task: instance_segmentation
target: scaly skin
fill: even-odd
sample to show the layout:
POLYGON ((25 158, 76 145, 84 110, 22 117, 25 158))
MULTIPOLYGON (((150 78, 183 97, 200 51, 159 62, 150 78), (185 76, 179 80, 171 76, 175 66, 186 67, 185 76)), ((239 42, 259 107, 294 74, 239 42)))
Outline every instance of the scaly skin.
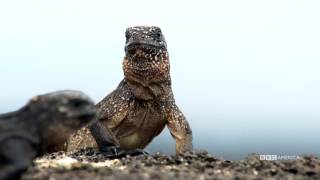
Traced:
POLYGON ((64 144, 70 135, 94 120, 96 112, 94 104, 87 96, 80 92, 76 91, 60 91, 34 97, 30 102, 18 111, 0 115, 0 180, 13 179, 18 179, 21 175, 32 163, 33 159, 44 154, 65 149, 64 144))
MULTIPOLYGON (((176 153, 178 154, 192 150, 192 132, 188 123, 185 117, 179 109, 175 102, 171 86, 169 57, 166 42, 159 27, 136 26, 126 29, 126 36, 125 55, 123 63, 124 78, 116 89, 95 106, 98 110, 97 114, 98 122, 90 127, 92 134, 100 149, 107 149, 114 144, 124 150, 143 149, 151 142, 153 138, 160 134, 166 125, 169 129, 176 142, 176 153)), ((71 147, 76 149, 91 146, 95 146, 93 142, 93 138, 88 135, 88 129, 84 129, 71 139, 71 147), (85 141, 83 136, 88 137, 85 141)))

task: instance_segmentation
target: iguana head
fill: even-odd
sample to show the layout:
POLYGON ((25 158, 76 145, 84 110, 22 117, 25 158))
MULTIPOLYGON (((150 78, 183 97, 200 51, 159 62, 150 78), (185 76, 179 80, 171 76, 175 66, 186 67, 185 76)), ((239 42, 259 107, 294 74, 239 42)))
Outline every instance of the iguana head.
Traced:
POLYGON ((130 58, 134 58, 133 56, 135 55, 146 59, 150 59, 151 57, 161 53, 161 51, 166 51, 167 49, 167 45, 164 37, 159 27, 151 26, 136 26, 134 27, 130 27, 126 29, 126 41, 125 48, 126 56, 130 58), (139 53, 136 52, 139 50, 143 51, 139 53))
POLYGON ((57 133, 63 129, 76 130, 84 126, 92 121, 95 117, 96 111, 93 101, 87 96, 83 92, 77 91, 66 90, 64 91, 58 91, 37 96, 31 99, 29 103, 26 106, 26 107, 33 117, 42 128, 43 129, 54 129, 57 133))
POLYGON ((127 79, 135 81, 142 81, 144 82, 167 78, 169 74, 169 57, 167 49, 167 45, 163 34, 159 27, 151 26, 135 26, 127 28, 126 32, 125 57, 123 65, 124 72, 127 79))

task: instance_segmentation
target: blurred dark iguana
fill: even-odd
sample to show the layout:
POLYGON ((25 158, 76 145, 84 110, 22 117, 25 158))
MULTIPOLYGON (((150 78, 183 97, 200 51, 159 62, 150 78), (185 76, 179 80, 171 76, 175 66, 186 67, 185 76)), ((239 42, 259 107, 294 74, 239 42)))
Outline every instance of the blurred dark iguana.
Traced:
POLYGON ((81 92, 75 91, 60 91, 38 96, 31 99, 29 103, 17 111, 0 115, 0 180, 4 180, 19 179, 22 173, 26 171, 28 167, 32 164, 33 159, 46 153, 63 150, 65 142, 68 140, 69 136, 81 128, 87 125, 95 119, 96 110, 93 101, 81 92))

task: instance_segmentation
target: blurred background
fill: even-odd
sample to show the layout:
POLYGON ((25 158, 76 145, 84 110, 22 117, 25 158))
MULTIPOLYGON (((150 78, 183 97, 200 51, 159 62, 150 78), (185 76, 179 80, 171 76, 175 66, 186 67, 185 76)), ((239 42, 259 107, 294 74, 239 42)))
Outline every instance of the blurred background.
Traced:
MULTIPOLYGON (((226 159, 240 159, 251 153, 284 155, 313 154, 320 155, 320 42, 320 2, 315 0, 304 1, 292 0, 278 0, 258 1, 254 0, 196 1, 172 1, 168 0, 156 1, 116 1, 112 2, 102 1, 63 0, 49 1, 36 0, 24 1, 0 1, 0 113, 16 110, 27 102, 34 95, 62 89, 75 89, 84 91, 97 102, 117 87, 123 77, 122 64, 126 27, 136 25, 155 25, 161 27, 167 40, 171 62, 171 73, 176 101, 190 122, 194 135, 194 145, 197 150, 203 149, 226 159)), ((174 142, 166 129, 147 149, 154 152, 174 153, 174 142)))

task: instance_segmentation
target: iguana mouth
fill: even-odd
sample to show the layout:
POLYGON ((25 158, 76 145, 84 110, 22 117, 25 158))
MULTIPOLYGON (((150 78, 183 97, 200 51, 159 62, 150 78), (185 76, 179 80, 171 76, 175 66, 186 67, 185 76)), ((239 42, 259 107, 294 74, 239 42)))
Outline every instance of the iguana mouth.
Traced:
POLYGON ((77 116, 77 120, 78 119, 82 121, 90 120, 94 118, 95 117, 95 113, 92 113, 88 114, 84 114, 77 116))
MULTIPOLYGON (((151 43, 146 43, 136 42, 134 43, 128 43, 125 48, 126 52, 127 55, 129 56, 133 55, 139 50, 142 52, 151 56, 153 55, 154 56, 158 54, 163 50, 166 48, 163 46, 156 45, 151 43)), ((143 55, 141 53, 139 54, 143 55)))
POLYGON ((95 117, 96 115, 96 111, 92 110, 92 112, 90 109, 90 111, 78 113, 72 115, 72 118, 79 119, 77 120, 84 121, 89 121, 95 117))

